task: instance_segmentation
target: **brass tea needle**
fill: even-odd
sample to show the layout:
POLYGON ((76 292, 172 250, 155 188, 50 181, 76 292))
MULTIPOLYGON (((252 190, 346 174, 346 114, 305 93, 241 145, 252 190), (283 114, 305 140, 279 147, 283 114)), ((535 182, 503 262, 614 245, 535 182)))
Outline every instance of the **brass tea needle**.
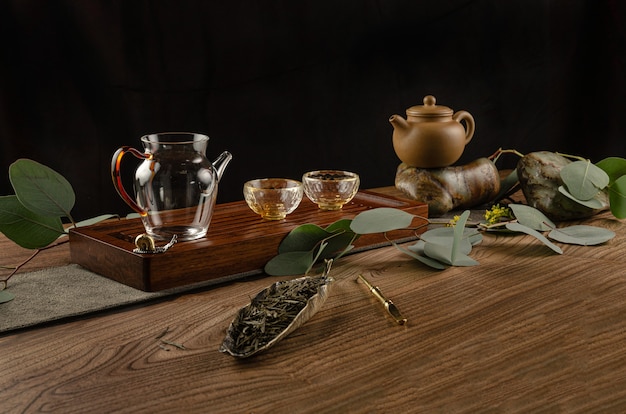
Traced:
POLYGON ((369 282, 364 276, 360 274, 359 277, 366 285, 369 289, 372 294, 383 304, 386 310, 393 319, 400 325, 404 325, 407 321, 407 319, 403 317, 398 309, 392 301, 388 299, 383 295, 378 287, 372 286, 369 282))

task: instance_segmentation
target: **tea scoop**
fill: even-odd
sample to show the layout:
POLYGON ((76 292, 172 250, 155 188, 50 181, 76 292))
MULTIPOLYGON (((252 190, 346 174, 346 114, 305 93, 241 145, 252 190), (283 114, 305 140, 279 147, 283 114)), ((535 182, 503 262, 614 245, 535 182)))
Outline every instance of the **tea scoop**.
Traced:
POLYGON ((388 314, 392 317, 397 324, 402 325, 406 324, 407 320, 406 318, 402 316, 399 310, 396 306, 391 300, 384 296, 380 290, 377 286, 373 286, 363 275, 359 275, 358 279, 362 280, 371 292, 383 305, 388 314))
POLYGON ((219 350, 235 357, 244 358, 268 349, 309 320, 321 307, 327 298, 329 286, 335 280, 328 275, 332 264, 332 259, 326 259, 323 273, 319 276, 307 276, 289 280, 277 282, 260 292, 252 299, 250 304, 240 309, 229 326, 226 336, 219 350))

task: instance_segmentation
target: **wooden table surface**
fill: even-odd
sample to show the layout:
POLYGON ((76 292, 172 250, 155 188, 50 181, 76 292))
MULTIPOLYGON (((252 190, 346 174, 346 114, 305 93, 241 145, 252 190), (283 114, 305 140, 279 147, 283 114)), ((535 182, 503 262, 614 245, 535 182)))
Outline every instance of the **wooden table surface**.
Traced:
MULTIPOLYGON (((598 247, 564 245, 560 256, 530 237, 487 234, 470 255, 481 263, 474 267, 452 267, 442 271, 432 270, 390 246, 341 258, 331 270, 336 281, 324 306, 313 318, 273 348, 250 359, 239 360, 218 351, 232 317, 254 294, 283 277, 258 277, 152 303, 0 336, 0 411, 4 413, 41 412, 70 413, 132 412, 137 413, 310 413, 501 412, 505 413, 626 412, 626 231, 623 223, 605 213, 585 222, 615 230, 616 238, 598 247), (360 272, 391 298, 409 320, 406 326, 396 326, 362 284, 355 281, 360 272), (184 349, 165 344, 162 340, 184 345, 184 349)), ((25 270, 69 263, 68 244, 41 253, 25 270)), ((30 253, 2 239, 2 264, 15 264, 30 253)))

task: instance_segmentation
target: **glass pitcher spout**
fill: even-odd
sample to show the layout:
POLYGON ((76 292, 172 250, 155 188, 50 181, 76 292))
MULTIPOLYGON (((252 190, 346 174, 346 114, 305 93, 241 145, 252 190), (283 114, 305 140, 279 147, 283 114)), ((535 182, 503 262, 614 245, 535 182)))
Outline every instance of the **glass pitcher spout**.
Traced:
POLYGON ((228 151, 224 151, 212 163, 217 173, 218 181, 220 180, 226 168, 232 159, 232 154, 228 151))

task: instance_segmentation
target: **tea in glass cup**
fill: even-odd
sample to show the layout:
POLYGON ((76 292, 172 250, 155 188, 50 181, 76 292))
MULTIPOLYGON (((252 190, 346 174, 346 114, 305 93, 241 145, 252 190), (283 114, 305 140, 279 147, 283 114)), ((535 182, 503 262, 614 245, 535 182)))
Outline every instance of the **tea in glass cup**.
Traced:
POLYGON ((281 220, 291 213, 297 208, 301 201, 303 196, 303 190, 302 183, 296 180, 277 178, 266 178, 264 179, 256 179, 246 182, 243 189, 244 197, 249 207, 264 219, 269 220, 281 220))
POLYGON ((359 189, 360 181, 358 174, 351 172, 339 170, 319 170, 304 173, 302 180, 304 191, 308 198, 315 203, 323 210, 339 210, 355 196, 359 189))

